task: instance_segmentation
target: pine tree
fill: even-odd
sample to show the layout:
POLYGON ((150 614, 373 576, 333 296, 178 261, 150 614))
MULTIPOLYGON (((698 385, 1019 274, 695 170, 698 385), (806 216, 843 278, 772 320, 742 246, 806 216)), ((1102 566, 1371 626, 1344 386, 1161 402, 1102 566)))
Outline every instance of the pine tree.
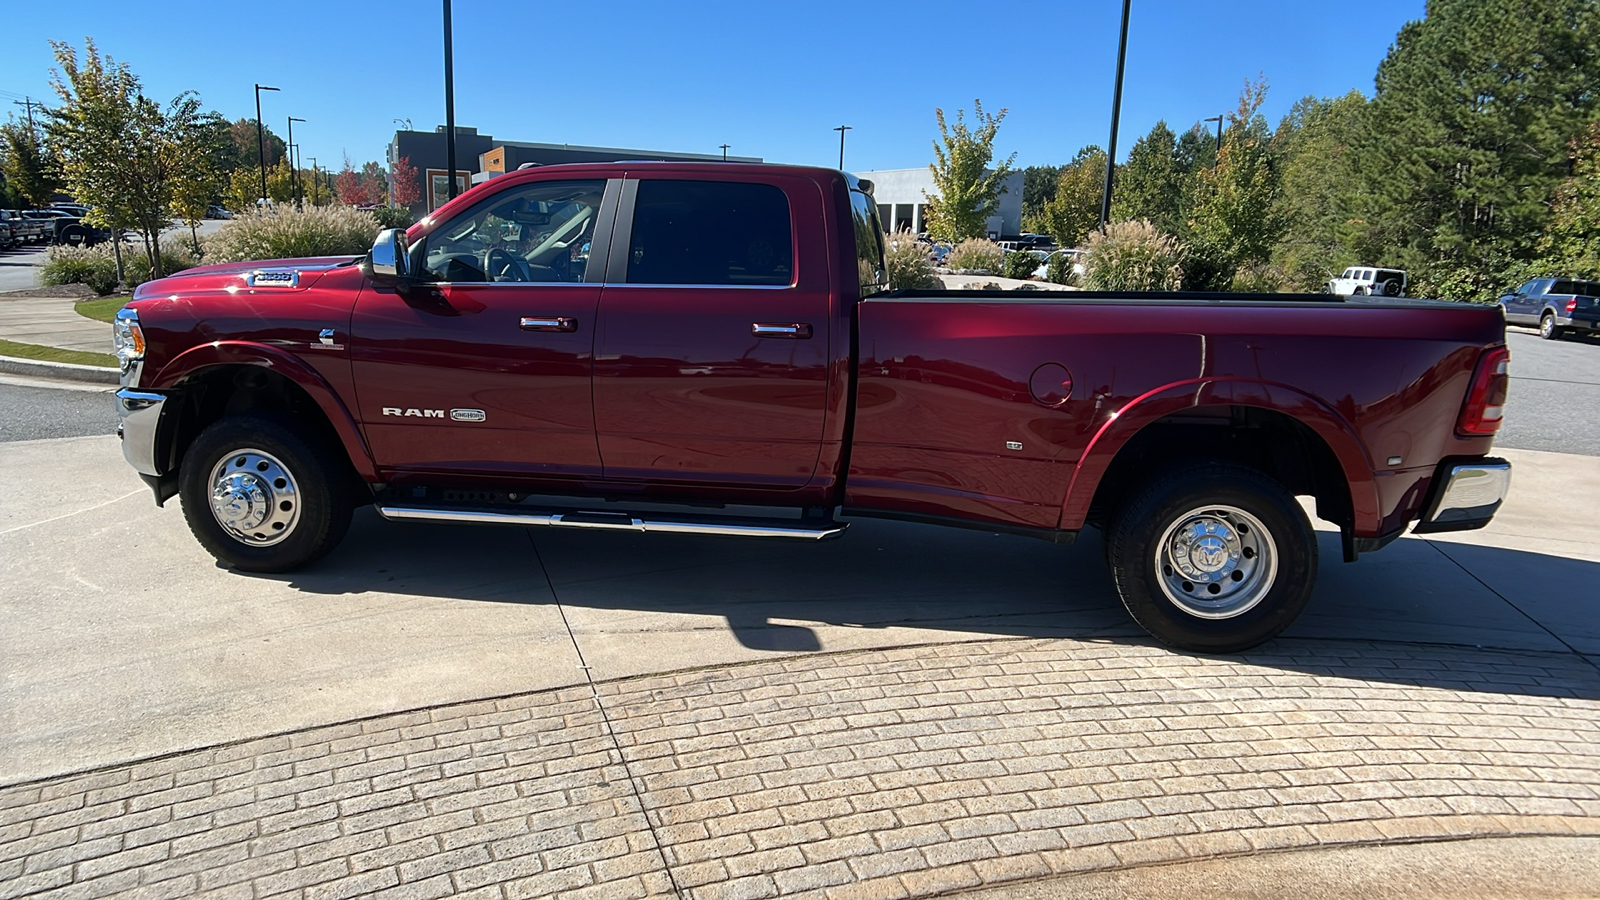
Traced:
POLYGON ((1129 153, 1128 161, 1119 171, 1111 211, 1112 221, 1147 220, 1161 232, 1171 235, 1179 234, 1183 221, 1182 208, 1184 176, 1176 156, 1177 137, 1164 121, 1159 121, 1148 134, 1136 141, 1129 153))

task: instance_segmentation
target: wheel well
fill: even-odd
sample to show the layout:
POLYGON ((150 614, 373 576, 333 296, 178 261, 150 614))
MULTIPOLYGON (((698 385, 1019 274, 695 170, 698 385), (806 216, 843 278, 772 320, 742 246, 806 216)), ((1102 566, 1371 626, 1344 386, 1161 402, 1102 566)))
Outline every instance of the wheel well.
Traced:
POLYGON ((226 416, 249 412, 276 412, 285 414, 306 430, 306 437, 339 449, 341 457, 345 454, 339 437, 320 407, 303 388, 284 376, 259 366, 241 365, 223 365, 207 368, 191 375, 182 382, 183 401, 167 447, 166 471, 176 473, 186 451, 195 438, 208 426, 226 416))
POLYGON ((1188 460, 1207 459, 1231 461, 1255 468, 1282 484, 1292 494, 1316 497, 1318 517, 1339 525, 1347 534, 1353 527, 1353 512, 1348 484, 1331 447, 1306 425, 1283 412, 1233 405, 1198 407, 1158 419, 1141 429, 1117 454, 1096 489, 1089 511, 1089 522, 1103 527, 1132 491, 1158 469, 1188 460))

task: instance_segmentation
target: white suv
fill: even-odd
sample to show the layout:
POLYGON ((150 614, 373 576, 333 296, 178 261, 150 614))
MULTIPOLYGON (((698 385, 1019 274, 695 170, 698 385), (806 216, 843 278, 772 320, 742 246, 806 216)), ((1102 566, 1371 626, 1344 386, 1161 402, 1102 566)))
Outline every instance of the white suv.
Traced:
POLYGON ((1329 281, 1324 292, 1343 295, 1374 295, 1395 297, 1404 295, 1407 279, 1406 272, 1399 270, 1357 266, 1348 268, 1339 276, 1329 281))

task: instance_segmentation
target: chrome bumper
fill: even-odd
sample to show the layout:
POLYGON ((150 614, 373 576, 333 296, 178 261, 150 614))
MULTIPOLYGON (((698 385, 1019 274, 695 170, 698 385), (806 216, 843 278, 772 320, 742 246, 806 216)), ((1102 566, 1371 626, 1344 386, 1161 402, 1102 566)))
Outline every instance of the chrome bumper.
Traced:
POLYGON ((158 430, 166 395, 128 388, 116 391, 117 410, 121 420, 118 430, 126 460, 142 475, 155 476, 163 475, 155 461, 158 430))
POLYGON ((1477 529, 1487 525, 1498 510, 1508 491, 1511 475, 1511 463, 1497 458, 1486 458, 1467 462, 1446 460, 1440 464, 1420 520, 1413 530, 1416 534, 1477 529))

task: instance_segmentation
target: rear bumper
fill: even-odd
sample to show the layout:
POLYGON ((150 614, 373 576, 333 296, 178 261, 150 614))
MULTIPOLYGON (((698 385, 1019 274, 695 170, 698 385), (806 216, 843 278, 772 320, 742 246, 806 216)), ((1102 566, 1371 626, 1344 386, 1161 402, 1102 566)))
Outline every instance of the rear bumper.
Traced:
POLYGON ((1447 458, 1437 467, 1421 516, 1412 532, 1420 534, 1479 529, 1488 524, 1500 507, 1508 491, 1511 474, 1511 463, 1497 458, 1454 459, 1447 458))

